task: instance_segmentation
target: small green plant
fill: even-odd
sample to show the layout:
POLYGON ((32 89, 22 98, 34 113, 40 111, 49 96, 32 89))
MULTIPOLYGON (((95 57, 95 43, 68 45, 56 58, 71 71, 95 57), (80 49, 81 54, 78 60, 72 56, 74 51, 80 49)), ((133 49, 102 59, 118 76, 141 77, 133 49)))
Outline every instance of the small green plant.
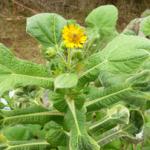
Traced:
POLYGON ((85 28, 73 20, 67 20, 55 13, 44 13, 38 14, 27 19, 27 24, 26 31, 40 43, 40 49, 46 61, 46 64, 38 64, 16 58, 9 49, 0 43, 0 96, 6 99, 7 103, 0 102, 0 149, 13 150, 101 150, 115 150, 140 149, 149 147, 149 141, 148 141, 150 129, 149 115, 150 101, 150 41, 147 36, 150 36, 150 16, 142 18, 139 24, 138 33, 128 27, 121 33, 117 33, 116 24, 118 17, 118 12, 115 6, 108 5, 95 8, 85 19, 85 28))

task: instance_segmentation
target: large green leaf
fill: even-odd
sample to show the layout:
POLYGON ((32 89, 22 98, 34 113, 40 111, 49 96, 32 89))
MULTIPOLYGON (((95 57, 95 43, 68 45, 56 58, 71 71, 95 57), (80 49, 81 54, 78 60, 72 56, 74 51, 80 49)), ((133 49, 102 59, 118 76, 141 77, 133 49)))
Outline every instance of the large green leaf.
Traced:
POLYGON ((131 82, 133 86, 134 86, 133 84, 137 84, 142 87, 143 84, 143 89, 145 85, 145 90, 149 85, 149 75, 150 67, 149 58, 139 67, 140 68, 136 70, 136 72, 129 73, 125 73, 121 72, 122 73, 111 71, 111 66, 110 69, 108 69, 101 71, 98 78, 101 83, 104 87, 108 87, 111 86, 124 84, 124 82, 127 83, 131 84, 131 82), (134 83, 132 81, 130 80, 134 80, 134 83))
POLYGON ((56 14, 52 13, 40 13, 42 14, 38 14, 27 19, 27 26, 26 28, 27 32, 37 39, 44 47, 51 47, 59 44, 61 40, 61 38, 62 30, 65 24, 66 24, 66 20, 62 17, 56 14))
POLYGON ((24 124, 39 124, 43 125, 51 120, 55 120, 56 121, 61 122, 63 118, 63 114, 56 111, 50 111, 42 107, 38 106, 33 106, 35 107, 31 107, 23 109, 18 109, 10 111, 2 110, 1 111, 1 116, 3 116, 3 117, 0 121, 3 126, 7 125, 24 124))
POLYGON ((87 17, 85 21, 85 23, 86 23, 88 27, 93 28, 97 28, 100 34, 104 35, 106 34, 110 34, 114 32, 115 30, 116 24, 118 17, 118 12, 116 7, 112 5, 107 5, 105 6, 101 6, 93 10, 87 17))
POLYGON ((104 48, 102 52, 101 51, 93 55, 85 61, 85 65, 84 70, 80 75, 80 82, 82 82, 86 83, 86 82, 95 80, 101 72, 106 71, 110 72, 114 74, 119 74, 123 73, 124 74, 131 74, 140 69, 140 68, 147 59, 149 59, 150 47, 150 40, 149 40, 145 38, 135 36, 119 35, 114 39, 104 48))
POLYGON ((88 43, 86 49, 87 53, 91 54, 96 51, 98 51, 102 48, 111 40, 117 35, 116 28, 116 24, 118 17, 118 11, 116 7, 112 5, 108 5, 106 6, 101 6, 93 10, 87 17, 85 21, 87 27, 88 43))
POLYGON ((116 29, 116 24, 118 17, 118 11, 116 7, 112 5, 109 5, 105 6, 101 6, 93 10, 87 17, 85 21, 86 24, 89 29, 90 27, 90 30, 95 30, 95 29, 99 32, 100 36, 100 38, 104 38, 105 35, 106 37, 106 35, 110 37, 112 33, 113 34, 114 34, 116 30, 115 27, 116 29))
POLYGON ((124 83, 129 76, 130 78, 130 74, 118 73, 119 74, 112 72, 111 73, 108 69, 106 70, 104 72, 104 70, 100 72, 99 76, 98 77, 98 81, 103 85, 101 86, 105 87, 115 86, 113 85, 118 86, 122 85, 122 83, 124 83))
MULTIPOLYGON (((86 107, 88 112, 101 110, 101 109, 110 107, 114 104, 119 103, 126 103, 127 105, 131 105, 145 109, 148 101, 150 101, 149 93, 145 91, 140 91, 141 89, 145 90, 147 88, 146 84, 139 83, 138 81, 134 83, 133 79, 131 79, 127 82, 131 83, 124 85, 124 84, 117 86, 113 86, 105 88, 104 87, 100 88, 89 88, 89 92, 87 94, 87 100, 85 103, 85 107, 86 107), (137 83, 137 87, 136 85, 137 83)), ((148 78, 142 78, 146 80, 148 78)))
POLYGON ((1 95, 5 92, 19 86, 34 85, 36 85, 41 86, 45 88, 49 88, 52 87, 53 82, 52 78, 49 77, 50 74, 46 67, 42 66, 44 65, 37 64, 23 60, 21 60, 15 57, 14 56, 9 50, 9 49, 4 46, 5 45, 0 44, 0 95, 1 95))
POLYGON ((127 96, 131 95, 131 92, 134 92, 132 88, 133 87, 127 86, 117 86, 117 87, 101 88, 94 88, 89 91, 88 100, 85 104, 86 107, 88 112, 93 111, 99 110, 99 109, 111 107, 113 104, 118 103, 118 102, 126 99, 126 95, 127 96))

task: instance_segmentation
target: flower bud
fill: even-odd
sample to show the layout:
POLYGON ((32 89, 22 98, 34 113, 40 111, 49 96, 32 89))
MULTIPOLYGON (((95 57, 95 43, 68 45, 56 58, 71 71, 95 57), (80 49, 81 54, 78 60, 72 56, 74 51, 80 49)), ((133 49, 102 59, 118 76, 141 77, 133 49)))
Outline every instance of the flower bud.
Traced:
POLYGON ((49 47, 48 49, 47 47, 46 56, 50 58, 51 58, 55 57, 57 52, 56 52, 55 48, 51 47, 49 47))

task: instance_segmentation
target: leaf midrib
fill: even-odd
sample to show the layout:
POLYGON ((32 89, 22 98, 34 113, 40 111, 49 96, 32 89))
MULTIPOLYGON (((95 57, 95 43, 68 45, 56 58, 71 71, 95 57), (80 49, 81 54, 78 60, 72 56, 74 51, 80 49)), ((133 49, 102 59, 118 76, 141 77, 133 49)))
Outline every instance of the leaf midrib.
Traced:
POLYGON ((95 103, 100 102, 100 101, 112 96, 116 95, 129 90, 133 90, 132 89, 131 87, 127 87, 127 88, 121 90, 114 93, 112 93, 108 95, 103 96, 103 97, 92 100, 89 101, 85 103, 86 108, 87 107, 94 104, 95 103))
POLYGON ((15 119, 24 117, 28 117, 39 116, 59 116, 57 115, 62 116, 64 116, 64 114, 59 112, 42 112, 38 113, 26 114, 21 115, 11 116, 5 118, 4 116, 4 119, 1 120, 4 122, 10 119, 11 121, 11 119, 15 119))
POLYGON ((41 145, 51 145, 49 143, 45 142, 34 142, 32 143, 28 143, 16 145, 10 146, 6 149, 8 150, 12 148, 17 148, 27 146, 41 145))
POLYGON ((119 130, 113 133, 108 135, 97 141, 99 143, 100 143, 105 140, 115 135, 118 135, 118 139, 119 138, 119 134, 121 137, 122 135, 120 134, 125 134, 124 133, 122 130, 122 129, 119 130))
MULTIPOLYGON (((6 73, 5 74, 14 76, 25 76, 29 77, 34 78, 45 80, 52 80, 53 82, 53 79, 48 77, 34 76, 36 75, 33 76, 20 73, 20 74, 15 72, 11 69, 8 67, 1 64, 0 65, 1 65, 8 69, 10 72, 6 73)), ((0 73, 0 75, 1 75, 1 74, 0 73)), ((4 74, 3 74, 3 75, 4 75, 4 74)))
POLYGON ((100 63, 89 69, 82 74, 80 75, 80 79, 81 78, 93 70, 102 65, 106 63, 107 61, 108 60, 104 60, 104 61, 100 63))
MULTIPOLYGON (((53 78, 45 77, 34 76, 21 74, 11 73, 6 75, 9 75, 5 77, 8 78, 6 77, 11 76, 15 78, 16 75, 16 77, 19 76, 17 77, 22 76, 32 78, 36 79, 34 78, 38 79, 45 80, 51 80, 53 83, 53 78)), ((3 76, 4 76, 4 75, 3 74, 3 76)))

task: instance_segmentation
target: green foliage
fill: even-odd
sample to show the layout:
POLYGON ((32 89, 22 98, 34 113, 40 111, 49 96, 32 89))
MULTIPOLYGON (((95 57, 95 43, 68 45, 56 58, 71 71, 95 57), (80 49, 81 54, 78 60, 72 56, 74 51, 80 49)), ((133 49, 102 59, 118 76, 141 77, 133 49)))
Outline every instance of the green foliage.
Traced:
POLYGON ((145 17, 141 24, 140 28, 140 32, 141 30, 143 32, 145 36, 150 36, 150 16, 146 17, 145 17))
POLYGON ((51 47, 59 44, 61 40, 61 36, 62 30, 65 24, 66 24, 66 20, 62 17, 56 14, 50 13, 52 14, 46 13, 41 13, 43 14, 38 14, 34 16, 27 19, 27 29, 26 27, 27 32, 37 39, 44 47, 51 47))
POLYGON ((7 91, 20 86, 32 85, 36 85, 47 88, 50 88, 52 85, 53 80, 49 76, 50 73, 49 72, 45 66, 32 63, 27 61, 21 60, 17 58, 10 52, 8 48, 7 48, 2 44, 0 44, 0 95, 7 91))
POLYGON ((118 17, 118 11, 115 6, 110 5, 106 5, 108 6, 102 6, 95 9, 86 17, 85 22, 85 23, 87 27, 87 31, 89 38, 89 43, 87 47, 91 51, 90 54, 94 51, 98 51, 101 47, 102 49, 106 44, 107 43, 111 40, 117 35, 116 26, 117 21, 118 17))
POLYGON ((27 19, 27 32, 39 41, 43 57, 47 60, 46 64, 37 64, 16 58, 9 49, 2 44, 0 46, 0 96, 6 99, 7 104, 0 103, 0 149, 13 150, 100 150, 98 149, 106 150, 131 149, 137 145, 137 149, 141 148, 146 149, 150 144, 148 133, 150 129, 150 116, 149 112, 150 106, 150 41, 147 36, 149 36, 149 17, 144 18, 140 23, 139 27, 139 32, 143 32, 145 37, 139 35, 127 33, 128 29, 119 34, 116 29, 116 24, 118 16, 118 12, 116 7, 111 5, 107 5, 96 8, 87 16, 85 22, 86 26, 85 33, 82 33, 79 38, 76 34, 74 27, 82 28, 81 32, 85 29, 72 20, 66 20, 62 17, 53 13, 46 13, 38 14, 27 19), (65 43, 64 36, 68 36, 69 43, 76 42, 76 46, 71 48, 65 43), (83 34, 87 36, 86 43, 83 38, 78 41, 83 34), (9 90, 13 90, 14 95, 9 97, 9 90), (71 31, 66 33, 65 26, 69 27, 71 31), (7 106, 10 110, 5 110, 7 106), (67 26, 73 24, 73 27, 67 26))
POLYGON ((64 88, 71 88, 76 86, 78 82, 78 78, 77 75, 72 73, 73 74, 65 73, 67 74, 62 74, 57 77, 54 82, 54 85, 56 89, 59 88, 59 89, 64 88))
POLYGON ((51 122, 47 124, 48 128, 50 129, 47 134, 46 137, 47 140, 51 145, 56 146, 66 146, 68 141, 69 136, 67 132, 62 128, 62 126, 54 122, 51 122))
POLYGON ((85 22, 89 28, 96 28, 100 34, 100 36, 103 35, 113 33, 116 29, 115 30, 116 23, 118 16, 118 11, 115 6, 110 5, 106 5, 108 6, 102 6, 95 9, 88 15, 85 21, 85 22))
POLYGON ((8 111, 2 110, 0 115, 4 117, 0 120, 2 125, 5 126, 5 125, 24 124, 40 124, 42 125, 54 119, 56 121, 61 122, 63 118, 63 114, 56 111, 51 111, 41 107, 37 106, 33 107, 31 107, 23 109, 15 109, 17 110, 8 111))

